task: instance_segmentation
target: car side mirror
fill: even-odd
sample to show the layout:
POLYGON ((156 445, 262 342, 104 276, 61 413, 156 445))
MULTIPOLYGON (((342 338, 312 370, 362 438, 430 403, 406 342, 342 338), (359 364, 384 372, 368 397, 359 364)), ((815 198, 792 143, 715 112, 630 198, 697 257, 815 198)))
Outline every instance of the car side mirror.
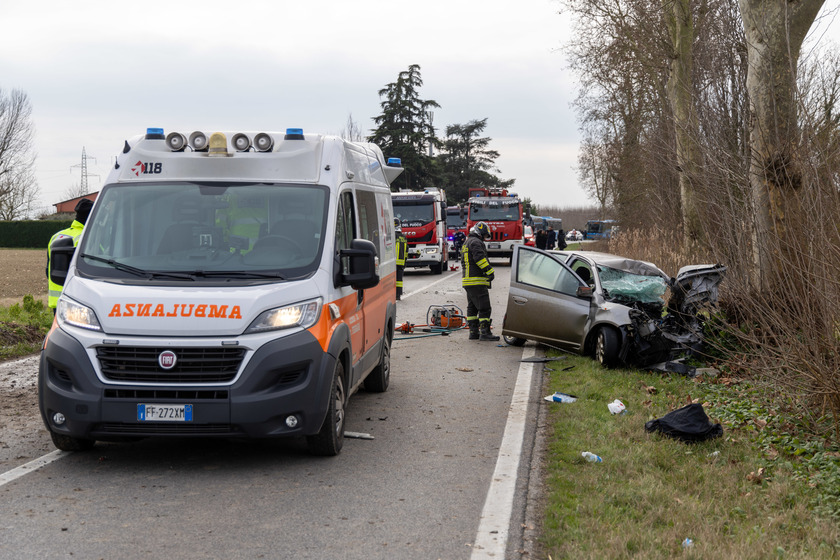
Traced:
POLYGON ((341 262, 347 261, 346 272, 341 275, 340 285, 349 285, 356 290, 360 290, 375 287, 379 282, 377 257, 375 245, 371 241, 364 239, 354 239, 351 243, 351 247, 340 251, 341 262))
POLYGON ((73 238, 69 237, 63 237, 53 242, 50 246, 50 279, 53 283, 63 286, 66 280, 69 269, 69 266, 76 249, 73 238))
POLYGON ((577 297, 590 298, 593 296, 593 286, 578 286, 576 293, 577 297))

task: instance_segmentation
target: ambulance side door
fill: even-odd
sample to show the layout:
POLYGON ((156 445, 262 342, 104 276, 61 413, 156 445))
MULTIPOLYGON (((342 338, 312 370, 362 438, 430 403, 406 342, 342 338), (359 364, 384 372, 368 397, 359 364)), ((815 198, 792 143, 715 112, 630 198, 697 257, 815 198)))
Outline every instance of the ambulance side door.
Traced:
MULTIPOLYGON (((350 286, 341 287, 341 298, 335 302, 339 306, 341 315, 348 326, 351 334, 352 355, 351 360, 355 370, 356 363, 361 359, 366 350, 365 342, 364 317, 362 306, 365 292, 353 290, 350 286)), ((339 197, 336 228, 335 245, 336 254, 343 249, 350 249, 352 240, 358 237, 356 214, 356 207, 353 190, 348 189, 341 192, 339 197)), ((339 266, 347 266, 344 261, 339 266)))

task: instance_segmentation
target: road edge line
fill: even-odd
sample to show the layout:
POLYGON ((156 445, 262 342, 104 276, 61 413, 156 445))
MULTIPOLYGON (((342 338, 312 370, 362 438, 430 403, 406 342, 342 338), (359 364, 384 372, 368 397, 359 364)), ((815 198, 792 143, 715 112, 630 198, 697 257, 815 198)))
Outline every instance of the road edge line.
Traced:
POLYGON ((23 476, 39 469, 70 454, 71 453, 59 450, 56 450, 4 473, 0 474, 0 487, 23 476))
MULTIPOLYGON (((480 522, 472 549, 471 560, 477 560, 484 558, 504 558, 508 540, 518 473, 526 423, 535 363, 522 361, 520 365, 496 465, 481 515, 480 522)), ((536 345, 523 348, 522 360, 535 356, 537 352, 536 345)))

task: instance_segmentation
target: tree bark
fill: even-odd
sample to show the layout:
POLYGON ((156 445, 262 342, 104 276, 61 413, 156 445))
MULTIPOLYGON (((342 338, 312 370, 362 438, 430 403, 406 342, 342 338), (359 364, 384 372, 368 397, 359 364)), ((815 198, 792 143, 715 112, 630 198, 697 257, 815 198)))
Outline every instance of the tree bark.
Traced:
POLYGON ((683 233, 687 243, 698 240, 702 236, 700 219, 697 206, 697 181, 701 167, 700 152, 697 143, 699 130, 693 88, 693 46, 695 34, 691 0, 663 0, 663 10, 673 51, 671 57, 669 78, 667 84, 667 93, 674 121, 680 195, 682 213, 683 233))
POLYGON ((755 206, 754 260, 759 286, 766 289, 773 286, 781 256, 770 250, 770 240, 784 240, 791 232, 791 228, 800 217, 800 200, 803 181, 797 153, 799 144, 795 93, 797 64, 803 40, 825 0, 739 0, 748 50, 747 88, 750 105, 750 184, 755 206))

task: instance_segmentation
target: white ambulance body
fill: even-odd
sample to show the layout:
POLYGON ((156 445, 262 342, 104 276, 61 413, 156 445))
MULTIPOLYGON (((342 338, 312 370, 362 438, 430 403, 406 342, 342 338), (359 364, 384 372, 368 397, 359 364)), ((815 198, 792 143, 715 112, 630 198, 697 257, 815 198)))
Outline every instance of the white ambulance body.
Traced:
POLYGON ((98 197, 75 253, 72 247, 53 249, 53 276, 64 287, 53 326, 45 342, 39 370, 39 407, 56 447, 67 450, 91 448, 95 441, 157 436, 260 437, 305 437, 313 454, 336 455, 342 447, 347 398, 363 384, 367 390, 386 391, 389 382, 391 342, 395 319, 395 253, 390 183, 401 171, 397 159, 390 167, 377 146, 289 129, 284 133, 169 133, 153 128, 127 143, 98 197))

